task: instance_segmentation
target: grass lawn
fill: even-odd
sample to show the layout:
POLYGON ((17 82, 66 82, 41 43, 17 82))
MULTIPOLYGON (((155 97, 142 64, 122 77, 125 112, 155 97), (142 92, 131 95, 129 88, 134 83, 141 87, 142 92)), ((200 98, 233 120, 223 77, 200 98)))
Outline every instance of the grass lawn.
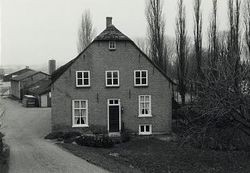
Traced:
POLYGON ((226 152, 194 149, 194 148, 187 146, 179 147, 175 142, 166 142, 153 138, 135 138, 129 142, 117 145, 113 148, 107 149, 84 147, 72 144, 57 144, 59 145, 76 155, 88 161, 113 172, 139 172, 140 169, 143 172, 148 172, 159 173, 163 172, 172 173, 210 173, 250 173, 250 152, 241 152, 237 151, 233 152, 226 152), (110 153, 118 153, 118 156, 115 154, 111 157, 110 153))

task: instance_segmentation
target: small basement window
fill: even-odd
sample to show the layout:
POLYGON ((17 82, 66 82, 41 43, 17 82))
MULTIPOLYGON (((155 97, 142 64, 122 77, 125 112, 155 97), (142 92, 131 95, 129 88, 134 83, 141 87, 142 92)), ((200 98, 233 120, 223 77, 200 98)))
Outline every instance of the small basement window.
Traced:
POLYGON ((114 41, 109 41, 109 50, 115 50, 116 48, 116 42, 114 41))
POLYGON ((152 125, 150 124, 142 124, 144 125, 139 125, 139 135, 151 135, 152 133, 152 125))

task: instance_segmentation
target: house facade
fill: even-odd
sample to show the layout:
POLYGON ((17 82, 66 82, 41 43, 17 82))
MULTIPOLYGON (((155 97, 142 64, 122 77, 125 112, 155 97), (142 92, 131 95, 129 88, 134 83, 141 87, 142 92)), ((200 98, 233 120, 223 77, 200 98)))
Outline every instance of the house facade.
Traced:
POLYGON ((35 83, 40 80, 45 79, 49 79, 49 75, 45 73, 41 72, 34 71, 32 70, 33 71, 28 71, 17 76, 13 77, 12 76, 11 83, 11 93, 15 98, 22 99, 23 95, 25 94, 24 91, 25 87, 26 87, 35 83))
POLYGON ((112 18, 107 18, 107 27, 85 50, 74 59, 60 68, 52 74, 52 85, 51 89, 52 99, 52 131, 87 129, 91 126, 101 126, 110 134, 119 134, 123 128, 132 133, 144 135, 169 133, 171 131, 172 109, 172 92, 173 82, 135 45, 136 44, 112 25, 112 18))

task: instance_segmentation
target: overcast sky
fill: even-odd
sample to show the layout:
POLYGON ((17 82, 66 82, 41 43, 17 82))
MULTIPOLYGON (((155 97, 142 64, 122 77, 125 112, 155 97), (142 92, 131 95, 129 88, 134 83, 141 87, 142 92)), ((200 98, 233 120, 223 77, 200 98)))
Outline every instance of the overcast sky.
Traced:
MULTIPOLYGON (((146 36, 145 1, 146 0, 1 0, 1 61, 0 65, 26 65, 45 64, 50 59, 55 59, 60 63, 64 63, 72 59, 77 56, 77 34, 81 16, 85 9, 89 9, 92 15, 94 25, 98 34, 105 29, 106 20, 106 16, 113 16, 113 24, 121 31, 132 39, 146 36)), ((166 31, 169 36, 175 37, 175 21, 177 8, 176 4, 177 0, 164 0, 165 6, 166 23, 167 21, 166 31)), ((227 0, 219 0, 218 5, 220 29, 225 29, 227 25, 227 0)), ((193 0, 184 0, 186 8, 188 27, 189 33, 192 34, 193 22, 193 0)), ((211 12, 212 0, 203 0, 202 5, 203 12, 204 30, 207 30, 209 15, 211 12)))

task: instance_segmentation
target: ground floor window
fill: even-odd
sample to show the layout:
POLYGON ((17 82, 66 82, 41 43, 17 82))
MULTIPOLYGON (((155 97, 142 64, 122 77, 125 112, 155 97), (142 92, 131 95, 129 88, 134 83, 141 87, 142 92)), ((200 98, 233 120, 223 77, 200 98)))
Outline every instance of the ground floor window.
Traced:
POLYGON ((71 126, 76 127, 87 127, 88 125, 88 101, 86 100, 73 100, 72 103, 72 119, 73 123, 72 123, 73 125, 71 126))
POLYGON ((152 125, 150 124, 142 124, 144 125, 139 125, 139 135, 148 135, 152 134, 152 125))

